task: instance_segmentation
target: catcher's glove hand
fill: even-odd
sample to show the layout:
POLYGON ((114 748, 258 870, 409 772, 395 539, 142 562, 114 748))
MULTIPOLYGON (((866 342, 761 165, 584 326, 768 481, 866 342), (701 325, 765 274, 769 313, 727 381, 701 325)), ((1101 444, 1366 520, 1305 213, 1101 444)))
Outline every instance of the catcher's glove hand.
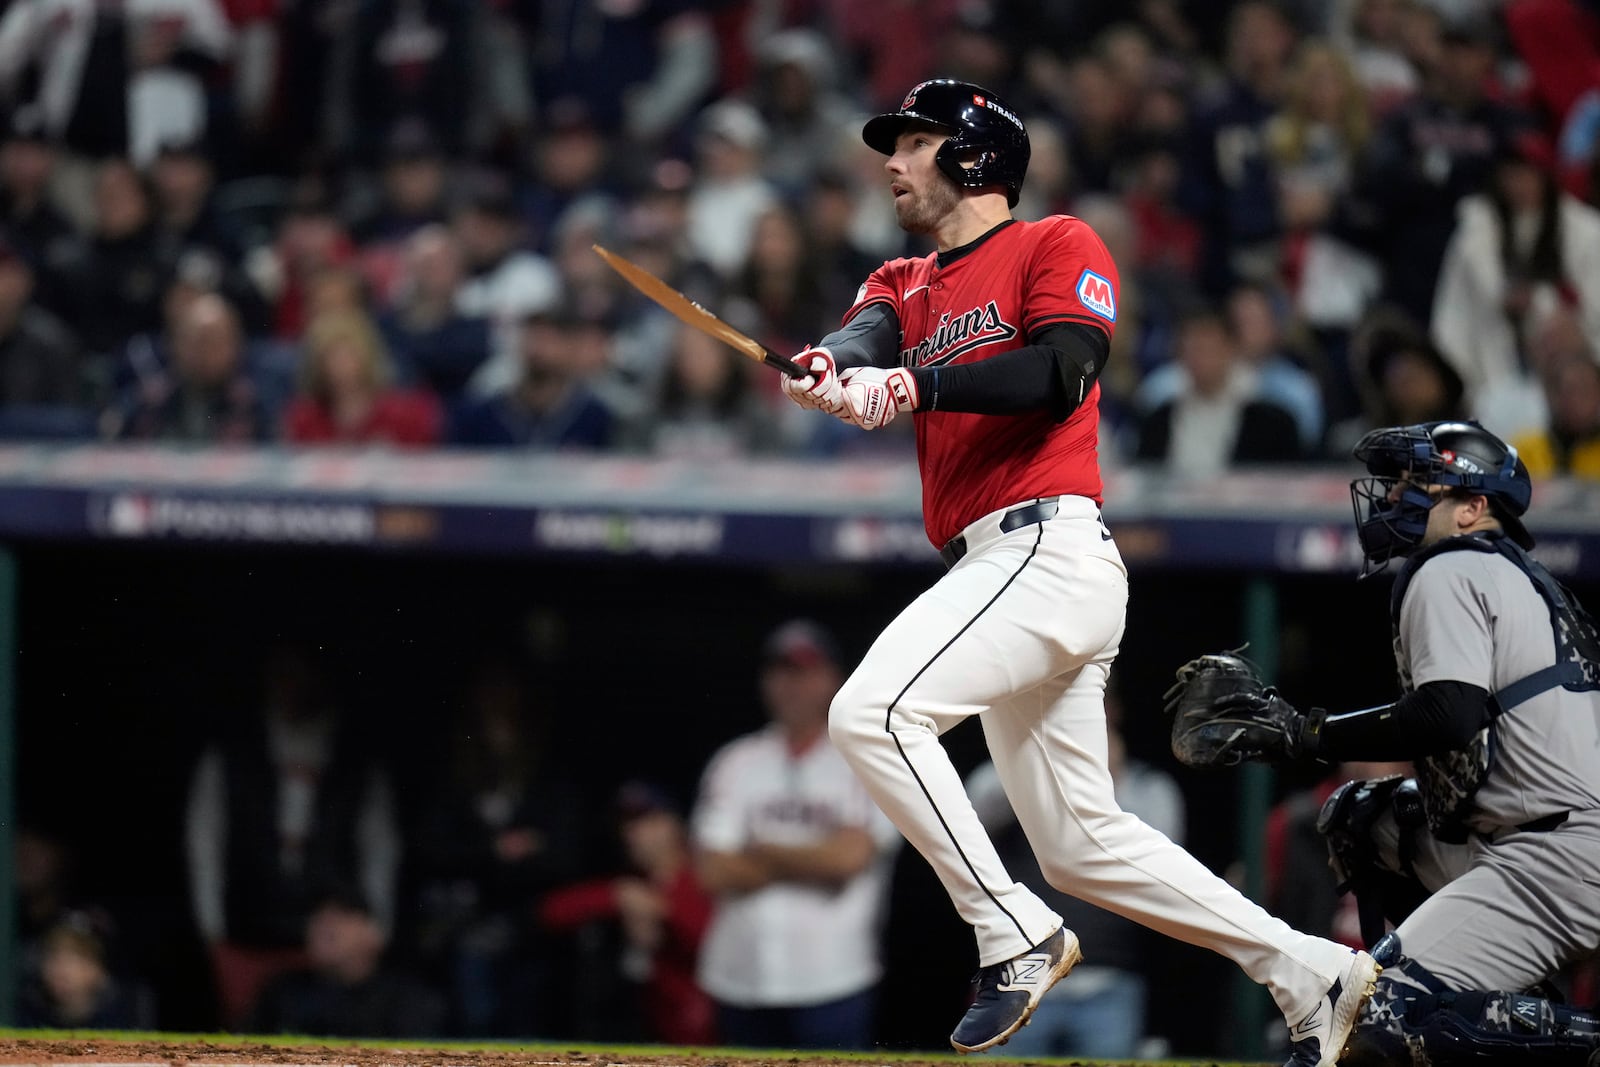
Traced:
POLYGON ((1318 709, 1307 715, 1299 712, 1272 688, 1264 686, 1254 665, 1235 651, 1199 656, 1178 669, 1176 683, 1165 693, 1165 709, 1173 715, 1171 745, 1174 755, 1185 765, 1199 767, 1232 766, 1246 760, 1275 761, 1315 754, 1316 739, 1324 714, 1318 709))

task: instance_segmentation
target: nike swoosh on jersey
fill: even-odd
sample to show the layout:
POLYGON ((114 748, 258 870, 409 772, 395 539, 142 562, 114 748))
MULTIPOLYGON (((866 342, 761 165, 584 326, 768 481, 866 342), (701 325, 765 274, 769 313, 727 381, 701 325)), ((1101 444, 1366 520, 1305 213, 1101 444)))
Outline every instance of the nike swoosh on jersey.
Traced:
POLYGON ((904 291, 902 295, 902 300, 906 300, 917 293, 929 289, 929 285, 924 284, 904 291))

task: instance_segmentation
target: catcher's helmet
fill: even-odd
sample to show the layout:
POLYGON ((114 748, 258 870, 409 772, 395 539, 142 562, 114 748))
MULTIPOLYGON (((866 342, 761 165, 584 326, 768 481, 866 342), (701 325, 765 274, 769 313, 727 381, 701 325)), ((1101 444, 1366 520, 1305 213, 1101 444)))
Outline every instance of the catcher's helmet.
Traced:
POLYGON ((879 115, 867 121, 861 133, 866 144, 882 154, 893 155, 897 136, 912 122, 927 122, 950 132, 950 137, 939 147, 934 162, 955 185, 972 188, 1004 185, 1010 206, 1016 205, 1031 153, 1026 128, 1013 111, 982 87, 961 81, 938 79, 921 82, 910 90, 898 111, 879 115))
POLYGON ((1437 484, 1487 496, 1493 513, 1509 537, 1527 550, 1535 543, 1521 520, 1531 501, 1532 481, 1516 449, 1473 421, 1444 421, 1385 428, 1369 432, 1356 445, 1353 456, 1365 464, 1371 476, 1350 483, 1359 536, 1367 561, 1381 566, 1396 556, 1406 556, 1421 544, 1433 502, 1425 487, 1437 484), (1395 500, 1389 497, 1403 477, 1406 482, 1395 500))

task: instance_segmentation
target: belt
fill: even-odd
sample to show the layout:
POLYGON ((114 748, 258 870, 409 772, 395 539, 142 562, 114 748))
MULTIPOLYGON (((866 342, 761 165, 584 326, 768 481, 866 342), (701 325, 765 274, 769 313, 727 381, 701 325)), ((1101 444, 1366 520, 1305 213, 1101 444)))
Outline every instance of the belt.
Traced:
POLYGON ((1547 832, 1558 828, 1570 819, 1571 811, 1562 811, 1512 826, 1503 827, 1490 834, 1481 835, 1492 844, 1501 838, 1517 832, 1547 832))
MULTIPOLYGON (((1059 497, 1049 497, 1011 510, 1002 517, 999 527, 1000 533, 1009 533, 1028 525, 1050 519, 1057 513, 1059 506, 1059 497)), ((954 566, 968 551, 965 535, 956 535, 940 551, 940 557, 948 569, 954 566)))

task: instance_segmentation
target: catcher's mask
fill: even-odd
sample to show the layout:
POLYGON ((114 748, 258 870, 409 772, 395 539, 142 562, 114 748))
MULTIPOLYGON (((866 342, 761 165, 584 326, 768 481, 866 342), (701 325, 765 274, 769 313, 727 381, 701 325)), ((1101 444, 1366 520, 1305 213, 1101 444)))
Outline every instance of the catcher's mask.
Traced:
POLYGON ((1427 487, 1437 485, 1483 495, 1489 500, 1491 511, 1509 537, 1527 550, 1535 543, 1520 518, 1531 502, 1532 481, 1515 448, 1472 421, 1446 421, 1385 428, 1368 432, 1355 447, 1353 456, 1365 464, 1370 475, 1350 482, 1358 534, 1366 562, 1362 574, 1379 572, 1393 558, 1407 556, 1422 544, 1434 499, 1427 487))

